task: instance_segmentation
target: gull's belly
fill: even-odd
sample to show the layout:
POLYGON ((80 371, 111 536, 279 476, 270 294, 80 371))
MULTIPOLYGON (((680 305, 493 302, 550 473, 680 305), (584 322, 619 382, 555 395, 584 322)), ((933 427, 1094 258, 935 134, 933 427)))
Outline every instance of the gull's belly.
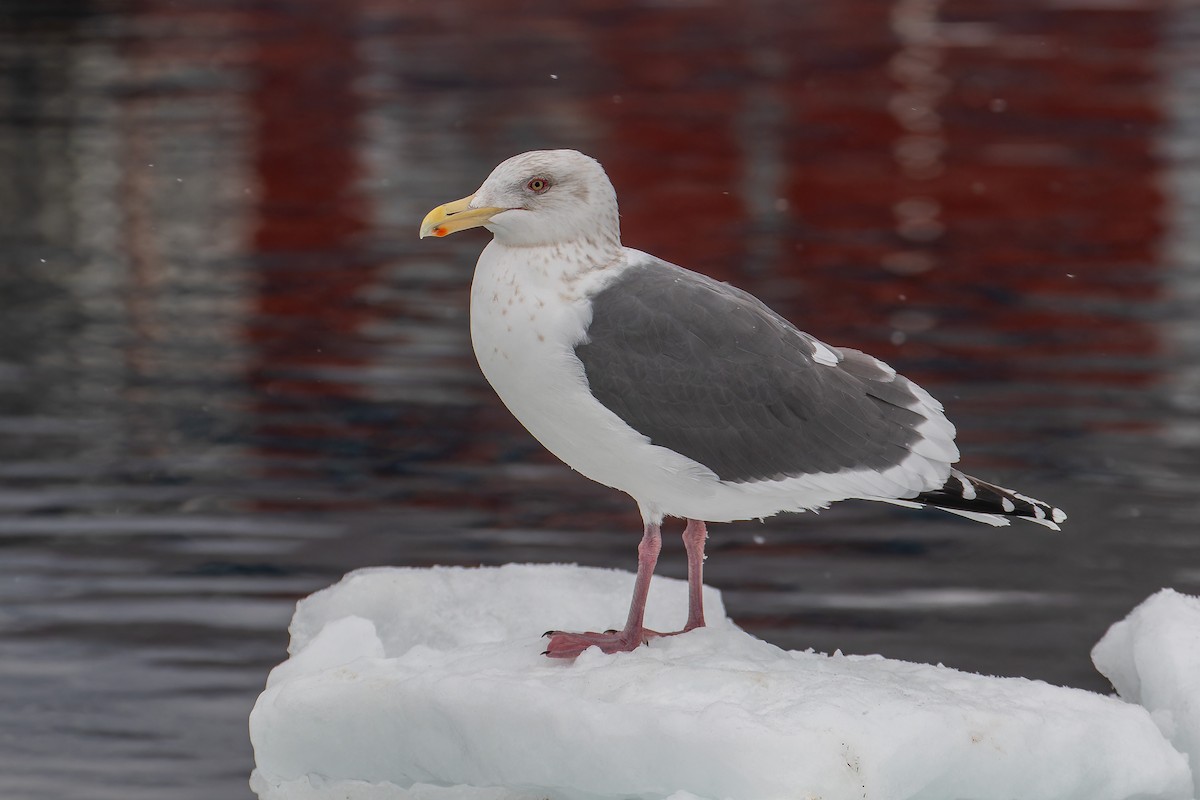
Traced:
POLYGON ((582 335, 586 310, 574 303, 550 302, 533 292, 517 298, 476 286, 483 291, 473 291, 471 319, 472 342, 481 370, 505 405, 532 435, 560 459, 593 480, 630 492, 630 480, 621 480, 630 470, 629 460, 640 450, 651 447, 644 437, 632 431, 590 394, 582 364, 574 354, 573 345, 582 335))

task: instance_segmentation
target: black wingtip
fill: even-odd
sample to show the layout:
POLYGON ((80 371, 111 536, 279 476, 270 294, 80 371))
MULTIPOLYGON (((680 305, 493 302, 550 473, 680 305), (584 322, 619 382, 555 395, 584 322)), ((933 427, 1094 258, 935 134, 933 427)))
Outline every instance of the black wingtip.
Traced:
POLYGON ((1011 490, 981 480, 952 469, 943 487, 936 490, 925 492, 912 499, 916 502, 923 503, 945 510, 1023 519, 1036 523, 1057 531, 1067 517, 1063 511, 1044 502, 1011 490))

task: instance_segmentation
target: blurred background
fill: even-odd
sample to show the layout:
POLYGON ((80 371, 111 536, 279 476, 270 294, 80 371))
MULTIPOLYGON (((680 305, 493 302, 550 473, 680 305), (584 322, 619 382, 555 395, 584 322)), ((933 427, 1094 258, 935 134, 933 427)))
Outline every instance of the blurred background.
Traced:
MULTIPOLYGON (((959 429, 966 470, 1063 507, 1072 518, 1060 535, 1029 524, 994 530, 945 515, 850 502, 821 513, 714 527, 706 576, 747 631, 785 647, 874 654, 1109 691, 1087 654, 1107 626, 1160 586, 1200 590, 1200 5, 1166 0, 815 0, 584 2, 465 0, 6 0, 0 17, 0 797, 107 800, 249 798, 246 717, 270 667, 284 658, 293 603, 357 567, 538 561, 632 568, 641 525, 633 502, 558 465, 509 416, 478 373, 468 341, 468 286, 485 231, 418 242, 417 225, 429 207, 470 193, 500 160, 526 149, 574 147, 600 158, 618 188, 626 243, 742 286, 822 339, 881 356, 942 399, 959 429)), ((685 575, 681 543, 668 535, 659 574, 685 575)))

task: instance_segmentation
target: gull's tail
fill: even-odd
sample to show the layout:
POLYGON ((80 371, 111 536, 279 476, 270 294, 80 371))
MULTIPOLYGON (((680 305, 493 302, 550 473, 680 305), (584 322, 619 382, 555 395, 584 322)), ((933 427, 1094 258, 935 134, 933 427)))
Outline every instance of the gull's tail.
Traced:
POLYGON ((946 482, 940 489, 924 492, 911 499, 913 503, 927 505, 974 520, 997 526, 1008 525, 1010 517, 1021 518, 1056 530, 1067 517, 1064 512, 1046 503, 1005 488, 991 484, 952 469, 946 482))

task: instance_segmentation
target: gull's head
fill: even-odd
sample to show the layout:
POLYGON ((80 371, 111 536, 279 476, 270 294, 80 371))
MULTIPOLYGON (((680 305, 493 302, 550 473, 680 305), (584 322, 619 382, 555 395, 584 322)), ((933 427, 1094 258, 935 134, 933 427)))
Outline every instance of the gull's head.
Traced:
POLYGON ((419 236, 444 236, 457 231, 482 226, 493 232, 498 242, 510 246, 541 246, 583 241, 596 246, 619 246, 619 226, 615 192, 604 170, 596 160, 574 150, 529 151, 513 157, 498 165, 474 194, 433 209, 423 220, 419 236))

